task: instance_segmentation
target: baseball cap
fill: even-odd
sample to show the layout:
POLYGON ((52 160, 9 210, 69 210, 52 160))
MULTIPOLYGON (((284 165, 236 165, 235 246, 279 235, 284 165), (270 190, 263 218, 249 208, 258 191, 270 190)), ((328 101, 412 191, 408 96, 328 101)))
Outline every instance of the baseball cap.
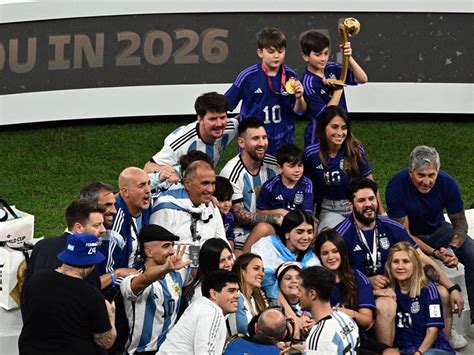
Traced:
POLYGON ((83 233, 79 234, 73 234, 68 237, 66 249, 57 255, 59 260, 69 265, 76 266, 85 266, 97 264, 105 260, 104 256, 98 249, 99 243, 97 237, 92 234, 83 233))
POLYGON ((140 244, 153 241, 179 241, 179 237, 175 235, 166 229, 161 226, 154 224, 150 224, 143 227, 140 232, 138 236, 138 240, 140 244))

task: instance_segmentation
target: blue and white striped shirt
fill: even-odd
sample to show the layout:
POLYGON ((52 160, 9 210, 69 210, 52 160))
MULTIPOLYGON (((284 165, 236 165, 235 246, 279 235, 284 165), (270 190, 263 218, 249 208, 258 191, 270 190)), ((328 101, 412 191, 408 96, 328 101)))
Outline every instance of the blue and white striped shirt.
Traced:
MULTIPOLYGON (((276 175, 277 167, 277 163, 274 157, 266 154, 261 166, 258 174, 252 175, 246 168, 239 154, 229 161, 227 163, 221 171, 220 175, 229 179, 233 187, 234 193, 232 197, 232 202, 235 203, 243 202, 245 210, 252 212, 256 212, 256 200, 259 193, 264 182, 276 175)), ((236 244, 239 240, 239 235, 247 236, 250 230, 239 227, 234 228, 234 233, 236 237, 236 244)))
POLYGON ((165 339, 168 332, 174 325, 177 319, 177 315, 181 298, 185 270, 178 271, 173 271, 169 273, 163 278, 154 282, 150 285, 138 295, 134 294, 131 288, 131 280, 138 275, 131 275, 125 278, 121 284, 121 291, 123 296, 126 314, 129 322, 129 337, 126 346, 126 350, 128 354, 133 354, 136 352, 157 351, 165 339))
POLYGON ((214 144, 206 144, 201 138, 199 134, 199 124, 195 122, 189 124, 178 128, 166 137, 162 149, 151 158, 156 164, 165 164, 173 166, 178 165, 180 157, 191 151, 196 150, 204 152, 212 158, 214 162, 214 166, 217 166, 223 152, 227 146, 236 135, 238 130, 238 121, 233 118, 229 118, 223 135, 214 142, 214 144))
POLYGON ((310 354, 355 355, 360 342, 358 328, 355 322, 348 316, 342 312, 334 311, 329 315, 318 321, 311 330, 305 342, 305 354, 310 354))

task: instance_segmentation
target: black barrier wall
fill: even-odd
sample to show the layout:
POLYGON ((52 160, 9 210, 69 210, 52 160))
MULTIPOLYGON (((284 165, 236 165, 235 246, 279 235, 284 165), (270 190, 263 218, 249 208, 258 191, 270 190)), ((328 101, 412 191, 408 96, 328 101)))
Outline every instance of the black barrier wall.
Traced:
POLYGON ((42 91, 125 86, 220 83, 231 83, 242 69, 257 61, 255 39, 256 33, 266 26, 276 26, 286 34, 288 41, 287 64, 302 74, 304 67, 298 43, 301 33, 310 29, 317 29, 328 35, 332 41, 332 60, 337 62, 338 44, 337 24, 341 18, 356 16, 361 23, 361 32, 351 40, 355 57, 369 74, 371 82, 473 83, 472 27, 473 14, 413 13, 354 13, 259 13, 166 14, 98 17, 0 24, 0 95, 42 91))

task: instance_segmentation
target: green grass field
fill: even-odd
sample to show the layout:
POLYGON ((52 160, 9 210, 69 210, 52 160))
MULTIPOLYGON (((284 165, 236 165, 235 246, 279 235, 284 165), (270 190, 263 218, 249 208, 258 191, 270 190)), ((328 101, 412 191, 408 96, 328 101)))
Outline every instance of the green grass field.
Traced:
MULTIPOLYGON (((117 177, 121 170, 128 166, 142 166, 161 147, 165 136, 184 121, 163 122, 158 120, 134 123, 120 121, 116 124, 96 122, 90 124, 72 123, 68 126, 52 127, 53 125, 34 127, 30 126, 9 128, 0 132, 0 151, 2 155, 0 175, 0 195, 19 208, 35 215, 35 236, 48 236, 60 234, 65 228, 63 214, 65 207, 77 196, 80 189, 87 182, 101 180, 117 186, 117 177)), ((456 178, 461 187, 465 209, 474 202, 474 122, 359 121, 353 123, 354 134, 360 139, 367 150, 375 178, 381 187, 382 197, 387 182, 394 173, 407 165, 407 157, 414 146, 424 144, 437 147, 441 157, 441 166, 456 178)), ((305 122, 298 122, 295 142, 302 147, 305 122)), ((224 162, 235 155, 235 141, 226 152, 224 162)))

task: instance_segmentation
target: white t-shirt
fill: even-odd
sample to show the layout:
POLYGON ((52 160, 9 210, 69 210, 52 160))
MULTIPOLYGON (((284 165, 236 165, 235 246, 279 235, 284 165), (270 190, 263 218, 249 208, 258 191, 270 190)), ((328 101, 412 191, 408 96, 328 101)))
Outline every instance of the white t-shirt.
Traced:
POLYGON ((226 338, 226 330, 225 319, 221 308, 205 297, 199 297, 188 307, 179 320, 168 334, 158 353, 160 355, 194 354, 197 355, 205 354, 209 355, 214 354, 222 354, 226 338))

